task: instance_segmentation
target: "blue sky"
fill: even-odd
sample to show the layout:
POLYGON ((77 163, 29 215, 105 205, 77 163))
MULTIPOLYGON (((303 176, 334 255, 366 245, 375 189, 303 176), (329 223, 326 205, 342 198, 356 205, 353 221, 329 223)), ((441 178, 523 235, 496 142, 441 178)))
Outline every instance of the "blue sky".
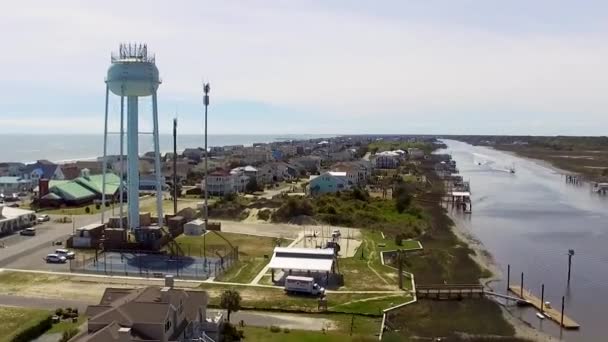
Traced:
MULTIPOLYGON (((608 1, 511 0, 507 1, 480 0, 370 1, 343 0, 327 1, 98 1, 21 1, 0 4, 0 29, 3 33, 3 52, 0 56, 0 133, 102 133, 104 81, 110 54, 122 42, 145 42, 156 55, 163 82, 159 91, 160 126, 164 132, 170 132, 172 116, 179 115, 182 133, 199 133, 202 129, 201 80, 211 81, 210 131, 217 134, 386 133, 525 134, 604 135, 608 125, 606 85, 608 78, 608 1)), ((151 119, 145 116, 150 102, 142 101, 141 130, 149 130, 151 119)), ((111 99, 111 129, 117 128, 118 98, 111 99)))

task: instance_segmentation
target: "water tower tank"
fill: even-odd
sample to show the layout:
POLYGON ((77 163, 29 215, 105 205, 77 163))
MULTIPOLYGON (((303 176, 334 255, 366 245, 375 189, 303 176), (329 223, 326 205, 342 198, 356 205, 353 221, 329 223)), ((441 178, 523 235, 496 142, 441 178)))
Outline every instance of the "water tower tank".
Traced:
POLYGON ((106 81, 112 93, 119 96, 150 96, 156 91, 160 83, 159 72, 156 66, 154 57, 148 56, 146 45, 121 45, 118 55, 112 55, 112 64, 108 70, 106 81))

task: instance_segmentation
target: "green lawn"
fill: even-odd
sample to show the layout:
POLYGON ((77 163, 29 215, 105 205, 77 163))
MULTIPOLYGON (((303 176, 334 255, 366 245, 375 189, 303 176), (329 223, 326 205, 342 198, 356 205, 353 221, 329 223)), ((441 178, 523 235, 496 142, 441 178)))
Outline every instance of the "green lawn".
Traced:
POLYGON ((476 300, 448 301, 422 300, 391 312, 387 318, 395 328, 400 330, 402 334, 407 336, 436 337, 442 336, 447 337, 455 336, 455 332, 461 332, 473 335, 485 335, 512 336, 516 333, 514 329, 503 317, 500 307, 488 299, 478 299, 476 300))
MULTIPOLYGON (((96 214, 101 212, 101 208, 97 209, 95 204, 86 205, 77 207, 71 207, 52 209, 45 209, 38 212, 40 214, 67 215, 65 216, 78 215, 91 215, 96 214), (89 210, 88 214, 86 211, 87 207, 89 210)), ((111 211, 111 206, 106 209, 111 211)), ((118 210, 118 208, 115 209, 118 210)))
POLYGON ((373 341, 377 341, 377 337, 356 335, 350 336, 346 333, 329 331, 325 333, 312 331, 290 330, 287 333, 282 330, 279 332, 271 332, 269 328, 246 327, 243 329, 245 337, 243 341, 252 342, 283 342, 287 341, 292 342, 342 342, 357 341, 362 342, 373 341))
MULTIPOLYGON (((187 208, 192 208, 196 209, 197 203, 201 202, 203 199, 189 198, 178 198, 177 205, 178 203, 178 211, 187 208)), ((157 216, 156 200, 153 199, 140 206, 140 212, 149 212, 153 216, 157 216)), ((173 214, 174 210, 174 204, 172 200, 167 199, 163 201, 163 213, 169 213, 173 214)), ((210 205, 213 202, 209 201, 210 205)))
MULTIPOLYGON (((393 251, 399 248, 407 250, 420 248, 419 242, 412 240, 403 240, 402 246, 396 246, 394 239, 389 238, 383 239, 381 233, 377 231, 367 230, 362 230, 363 241, 355 256, 351 258, 345 258, 339 259, 340 271, 344 276, 344 290, 398 290, 398 284, 397 271, 393 268, 382 264, 380 256, 380 253, 384 251, 393 251), (361 258, 362 253, 364 258, 361 258)), ((404 289, 411 289, 411 282, 408 277, 404 277, 404 289)))
MULTIPOLYGON (((265 237, 242 234, 220 232, 219 234, 229 241, 234 246, 238 246, 239 250, 239 255, 245 257, 262 257, 265 255, 271 256, 275 245, 276 239, 271 237, 265 237)), ((206 252, 207 256, 214 256, 216 251, 223 255, 227 253, 230 249, 230 245, 217 234, 213 232, 209 232, 204 236, 189 236, 181 235, 176 240, 180 245, 182 249, 187 255, 196 256, 202 255, 203 251, 203 241, 205 241, 206 252)), ((285 245, 286 240, 283 239, 281 245, 285 245)))
POLYGON ((13 337, 14 337, 23 331, 45 319, 50 315, 50 312, 45 310, 29 309, 6 307, 0 307, 0 331, 0 341, 11 341, 13 337))
MULTIPOLYGON (((208 291, 210 298, 210 305, 215 306, 219 305, 219 299, 222 292, 229 289, 237 291, 241 294, 242 300, 241 305, 243 309, 258 310, 278 310, 304 312, 318 312, 318 298, 309 296, 297 295, 288 295, 282 288, 233 286, 211 283, 202 283, 199 288, 208 291)), ((385 302, 375 299, 379 297, 397 297, 392 294, 341 293, 327 293, 328 313, 338 313, 361 314, 381 316, 381 310, 387 308, 389 300, 385 302), (353 306, 347 305, 343 307, 337 306, 350 302, 353 306), (369 302, 365 299, 372 299, 369 302), (363 303, 355 303, 360 301, 363 303)), ((409 299, 405 296, 403 302, 409 299)))
POLYGON ((243 258, 233 265, 232 265, 228 271, 216 278, 218 281, 229 282, 244 283, 248 283, 252 281, 255 277, 268 263, 270 259, 262 258, 243 258))

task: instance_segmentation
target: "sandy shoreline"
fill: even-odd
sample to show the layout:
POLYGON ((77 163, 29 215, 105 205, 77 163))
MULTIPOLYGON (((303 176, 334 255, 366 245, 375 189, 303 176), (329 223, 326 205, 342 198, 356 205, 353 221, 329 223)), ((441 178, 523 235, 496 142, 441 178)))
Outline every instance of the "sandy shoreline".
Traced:
MULTIPOLYGON (((490 271, 491 276, 486 278, 481 278, 480 282, 485 286, 493 290, 495 290, 491 284, 502 279, 502 272, 489 251, 485 247, 482 242, 475 237, 470 231, 458 223, 458 218, 454 217, 449 213, 447 213, 454 223, 451 229, 459 239, 467 244, 475 253, 471 258, 481 267, 490 271)), ((536 330, 524 321, 514 316, 508 309, 499 303, 503 316, 515 329, 517 337, 528 339, 535 341, 558 341, 558 339, 543 332, 536 330)))

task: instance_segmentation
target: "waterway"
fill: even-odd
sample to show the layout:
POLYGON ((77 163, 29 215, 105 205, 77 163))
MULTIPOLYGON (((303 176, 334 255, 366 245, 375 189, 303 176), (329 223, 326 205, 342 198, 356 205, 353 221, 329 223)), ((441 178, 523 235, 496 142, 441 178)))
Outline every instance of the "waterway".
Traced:
POLYGON ((535 316, 536 312, 533 308, 514 309, 514 314, 539 330, 567 341, 608 341, 608 321, 605 311, 608 307, 608 197, 593 193, 588 184, 578 185, 567 184, 560 171, 542 162, 523 158, 482 146, 474 146, 458 141, 446 140, 447 149, 440 152, 451 154, 463 178, 471 182, 472 214, 453 213, 455 224, 462 230, 471 234, 483 244, 484 248, 492 254, 495 263, 502 272, 502 280, 490 284, 498 292, 506 292, 507 265, 511 265, 511 283, 519 286, 521 273, 524 272, 524 286, 540 297, 541 285, 545 284, 545 301, 550 301, 552 306, 559 310, 561 306, 561 297, 565 296, 565 313, 582 326, 578 331, 562 331, 557 324, 547 319, 541 320, 535 316), (573 249, 571 282, 567 285, 568 249, 573 249), (508 171, 512 166, 517 171, 513 174, 508 171))

